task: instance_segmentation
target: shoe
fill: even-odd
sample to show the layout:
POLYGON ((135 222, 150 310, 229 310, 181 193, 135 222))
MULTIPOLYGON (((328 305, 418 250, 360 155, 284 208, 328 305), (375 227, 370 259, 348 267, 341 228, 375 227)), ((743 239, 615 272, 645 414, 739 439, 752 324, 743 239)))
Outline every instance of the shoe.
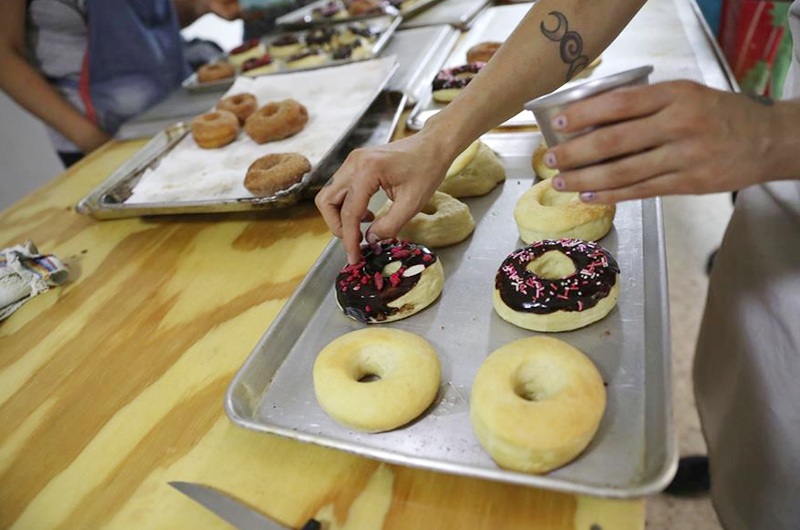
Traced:
POLYGON ((710 479, 709 462, 707 456, 691 456, 687 457, 683 457, 679 460, 678 469, 676 474, 669 486, 665 489, 664 493, 672 496, 689 497, 705 495, 709 493, 710 489, 710 479))

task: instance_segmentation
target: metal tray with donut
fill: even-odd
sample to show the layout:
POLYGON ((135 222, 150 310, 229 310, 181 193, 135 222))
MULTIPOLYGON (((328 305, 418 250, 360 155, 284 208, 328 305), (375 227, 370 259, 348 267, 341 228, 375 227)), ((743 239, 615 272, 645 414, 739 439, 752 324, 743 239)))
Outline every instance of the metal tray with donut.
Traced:
MULTIPOLYGON (((549 474, 533 475, 499 468, 481 447, 470 425, 470 392, 478 368, 492 351, 514 340, 538 335, 503 321, 493 309, 492 296, 496 271, 507 255, 522 246, 512 212, 518 199, 535 181, 530 158, 542 139, 537 131, 516 134, 487 134, 482 141, 498 155, 508 178, 485 196, 462 199, 470 208, 476 224, 474 234, 460 243, 436 251, 444 269, 444 285, 440 298, 429 307, 403 320, 367 326, 414 332, 432 344, 441 363, 441 385, 435 402, 415 421, 396 430, 374 434, 353 431, 333 421, 317 403, 312 382, 313 366, 318 353, 335 339, 366 326, 348 317, 338 308, 333 286, 347 258, 338 239, 328 246, 230 384, 224 403, 230 419, 242 427, 318 444, 401 465, 582 494, 623 498, 653 494, 664 487, 674 472, 677 456, 672 424, 670 340, 664 237, 660 202, 655 199, 619 204, 613 230, 599 242, 614 255, 621 270, 618 305, 605 319, 581 329, 554 334, 586 354, 598 368, 606 385, 607 405, 595 438, 579 459, 549 474)), ((376 212, 386 199, 377 195, 370 206, 376 212)))
MULTIPOLYGON (((328 98, 337 98, 341 91, 330 89, 322 99, 314 97, 313 86, 332 86, 330 71, 307 72, 289 75, 315 78, 314 84, 305 83, 310 89, 297 97, 308 107, 311 118, 306 128, 314 127, 315 116, 325 130, 324 138, 316 133, 302 140, 303 146, 315 142, 317 155, 311 159, 312 168, 300 181, 289 188, 268 196, 254 196, 245 189, 234 188, 220 196, 192 189, 189 196, 187 188, 165 182, 162 187, 166 193, 138 200, 134 197, 143 181, 166 164, 177 170, 180 181, 198 181, 200 173, 236 169, 231 164, 240 158, 244 168, 255 159, 271 152, 297 152, 308 156, 306 150, 285 148, 281 144, 301 137, 302 133, 290 139, 258 145, 240 134, 240 138, 228 146, 212 150, 214 159, 198 159, 206 153, 194 146, 188 121, 181 121, 156 134, 147 144, 77 204, 76 211, 99 219, 174 214, 238 212, 289 207, 301 200, 312 198, 353 149, 366 145, 388 143, 399 121, 408 97, 400 93, 383 91, 397 66, 393 58, 385 58, 342 68, 371 69, 372 81, 358 93, 359 104, 347 106, 346 119, 335 132, 324 124, 332 118, 320 115, 330 106, 328 98), (170 195, 170 189, 178 192, 177 196, 170 195), (225 152, 231 146, 235 151, 225 152)), ((294 78, 270 78, 269 88, 286 95, 286 88, 296 86, 294 78)), ((245 178, 245 170, 235 170, 235 177, 240 184, 245 178)), ((358 79, 352 75, 344 79, 358 79)))
POLYGON ((238 76, 254 76, 272 75, 295 71, 334 67, 377 57, 383 52, 402 20, 398 17, 387 15, 382 15, 372 18, 355 21, 339 21, 324 28, 311 28, 289 31, 279 34, 267 36, 242 46, 250 46, 258 52, 246 50, 240 55, 250 58, 246 61, 235 60, 236 56, 229 53, 223 54, 210 63, 221 62, 231 67, 232 76, 221 79, 208 81, 200 81, 200 69, 184 80, 182 87, 191 92, 217 91, 231 86, 238 76), (352 44, 337 46, 323 42, 308 41, 317 33, 329 32, 336 39, 353 29, 363 34, 357 35, 361 46, 356 53, 352 48, 352 44), (283 38, 294 39, 296 49, 290 54, 282 54, 279 58, 273 51, 273 44, 283 38), (270 55, 270 63, 260 65, 259 59, 270 55), (318 52, 318 57, 304 58, 300 57, 311 52, 318 52), (301 58, 292 63, 292 56, 301 58))

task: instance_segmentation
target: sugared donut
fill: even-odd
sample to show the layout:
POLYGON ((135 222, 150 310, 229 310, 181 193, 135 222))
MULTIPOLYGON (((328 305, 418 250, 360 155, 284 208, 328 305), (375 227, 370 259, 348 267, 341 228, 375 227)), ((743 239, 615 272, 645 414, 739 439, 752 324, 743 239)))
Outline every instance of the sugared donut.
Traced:
POLYGON ((259 158, 250 165, 246 174, 244 185, 252 194, 259 196, 270 196, 287 189, 302 180, 303 176, 311 170, 311 165, 305 156, 295 153, 282 153, 278 154, 270 154, 259 158))
POLYGON ((478 62, 447 69, 440 71, 434 79, 432 85, 433 89, 432 96, 435 101, 444 102, 449 102, 456 98, 462 89, 467 86, 472 79, 481 71, 485 64, 478 62))
POLYGON ((474 63, 478 62, 485 63, 489 61, 496 52, 503 44, 500 42, 482 42, 472 47, 468 50, 466 58, 468 63, 474 63))
POLYGON ((222 147, 234 141, 238 136, 240 129, 238 118, 231 112, 224 110, 218 110, 198 116, 192 120, 191 127, 193 137, 198 146, 205 149, 210 149, 222 147))
POLYGON ((280 140, 295 135, 303 129, 308 120, 308 114, 306 109, 303 105, 292 99, 288 99, 277 102, 271 102, 259 109, 248 117, 245 123, 245 132, 257 143, 262 144, 267 142, 280 140))
POLYGON ((470 403, 470 415, 473 429, 480 444, 500 467, 527 473, 546 473, 571 461, 583 452, 596 433, 606 407, 606 394, 602 377, 592 362, 580 351, 563 341, 553 338, 540 336, 527 338, 506 344, 489 355, 480 368, 472 385, 470 403))
POLYGON ((424 246, 397 240, 387 240, 373 246, 362 245, 362 262, 344 267, 337 277, 335 285, 337 303, 346 316, 363 323, 382 323, 396 321, 415 314, 434 302, 441 292, 444 281, 444 273, 440 261, 434 253, 424 246))
POLYGON ((596 241, 604 237, 611 228, 616 210, 614 205, 598 204, 589 204, 581 201, 577 192, 559 192, 552 187, 552 180, 542 180, 524 193, 517 202, 514 213, 521 239, 528 244, 547 239, 581 239, 591 241, 596 241))
POLYGON ((225 110, 230 112, 237 116, 240 124, 243 124, 250 115, 257 110, 258 106, 256 98, 251 94, 247 93, 243 93, 227 97, 218 102, 216 106, 217 110, 225 110))
POLYGON ((534 173, 541 179, 550 179, 559 174, 559 170, 551 168, 545 164, 544 157, 549 147, 542 141, 533 153, 531 162, 534 173))
MULTIPOLYGON (((475 222, 468 206, 464 203, 444 193, 437 191, 423 209, 412 218, 401 230, 398 234, 399 238, 410 240, 429 247, 438 248, 456 244, 467 238, 474 230, 475 222)), ((376 213, 376 219, 386 215, 391 207, 392 201, 388 199, 386 204, 376 213)))
POLYGON ((314 364, 313 377, 315 395, 320 406, 337 422, 352 429, 365 432, 379 432, 391 430, 409 423, 425 411, 435 399, 440 383, 440 364, 433 348, 427 341, 414 333, 388 328, 368 328, 351 332, 334 340, 320 352, 314 364))
POLYGON ((437 190, 458 198, 478 196, 487 194, 506 178, 504 167, 493 151, 483 142, 476 140, 454 160, 447 172, 444 180, 437 190))
POLYGON ((197 72, 197 78, 200 83, 212 82, 215 81, 234 77, 235 73, 234 67, 227 63, 222 61, 218 62, 210 63, 200 67, 197 72))
POLYGON ((581 240, 566 239, 540 241, 511 253, 503 262, 496 275, 493 302, 494 308, 501 318, 524 329, 545 332, 557 332, 577 329, 602 319, 614 309, 619 293, 619 267, 609 252, 595 243, 581 240))

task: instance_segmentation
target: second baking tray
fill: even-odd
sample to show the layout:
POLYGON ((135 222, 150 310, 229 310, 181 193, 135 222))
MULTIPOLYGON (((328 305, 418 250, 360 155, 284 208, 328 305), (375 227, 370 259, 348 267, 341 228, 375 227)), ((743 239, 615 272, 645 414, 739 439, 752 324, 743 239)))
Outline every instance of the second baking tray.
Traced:
MULTIPOLYGON (((613 229, 600 243, 614 254, 621 268, 619 303, 607 318, 586 328, 556 335, 586 353, 596 363, 607 385, 608 405, 596 436, 583 455, 570 464, 550 474, 538 476, 500 469, 480 446, 473 433, 469 416, 470 387, 480 365, 493 350, 514 340, 535 335, 499 319, 492 307, 493 281, 497 268, 507 254, 521 246, 512 214, 517 200, 534 182, 529 155, 542 139, 538 133, 488 135, 483 140, 500 155, 507 171, 507 181, 486 196, 467 200, 477 223, 474 234, 464 242, 438 251, 447 278, 440 299, 421 313, 386 326, 418 333, 433 344, 442 363, 442 385, 435 403, 414 423, 390 432, 375 434, 356 433, 337 424, 318 406, 313 392, 312 371, 315 357, 331 340, 364 326, 344 316, 337 307, 333 290, 334 279, 347 259, 338 240, 330 244, 230 384, 224 403, 229 417, 240 426, 326 446, 398 464, 556 490, 608 497, 636 497, 663 490, 675 472, 676 456, 671 413, 671 373, 664 238, 659 201, 649 200, 620 204, 613 229)), ((370 205, 379 208, 381 198, 370 205)))

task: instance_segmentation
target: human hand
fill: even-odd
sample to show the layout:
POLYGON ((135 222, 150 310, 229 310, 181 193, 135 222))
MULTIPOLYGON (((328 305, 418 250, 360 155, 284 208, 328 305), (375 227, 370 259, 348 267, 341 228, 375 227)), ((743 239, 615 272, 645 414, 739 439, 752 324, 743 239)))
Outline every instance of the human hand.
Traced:
POLYGON ((375 217, 368 209, 369 200, 381 187, 393 202, 389 213, 372 223, 367 232, 367 242, 373 243, 392 237, 417 213, 422 209, 442 181, 451 162, 451 157, 444 154, 436 135, 428 134, 424 130, 415 135, 386 145, 353 150, 328 184, 318 194, 315 201, 331 231, 342 240, 348 255, 348 263, 355 264, 361 259, 360 245, 362 237, 360 226, 361 221, 370 221, 375 217))
POLYGON ((204 0, 206 3, 208 12, 211 12, 224 19, 229 21, 237 19, 241 17, 241 7, 238 0, 204 0))
POLYGON ((573 104, 553 120, 553 125, 567 133, 590 127, 602 127, 550 149, 545 156, 546 165, 560 169, 560 175, 553 178, 553 187, 562 191, 579 191, 584 202, 613 203, 633 199, 676 194, 696 194, 735 190, 769 179, 776 168, 769 161, 779 158, 774 151, 778 143, 775 107, 759 103, 744 96, 715 90, 691 82, 678 81, 615 91, 573 104))

